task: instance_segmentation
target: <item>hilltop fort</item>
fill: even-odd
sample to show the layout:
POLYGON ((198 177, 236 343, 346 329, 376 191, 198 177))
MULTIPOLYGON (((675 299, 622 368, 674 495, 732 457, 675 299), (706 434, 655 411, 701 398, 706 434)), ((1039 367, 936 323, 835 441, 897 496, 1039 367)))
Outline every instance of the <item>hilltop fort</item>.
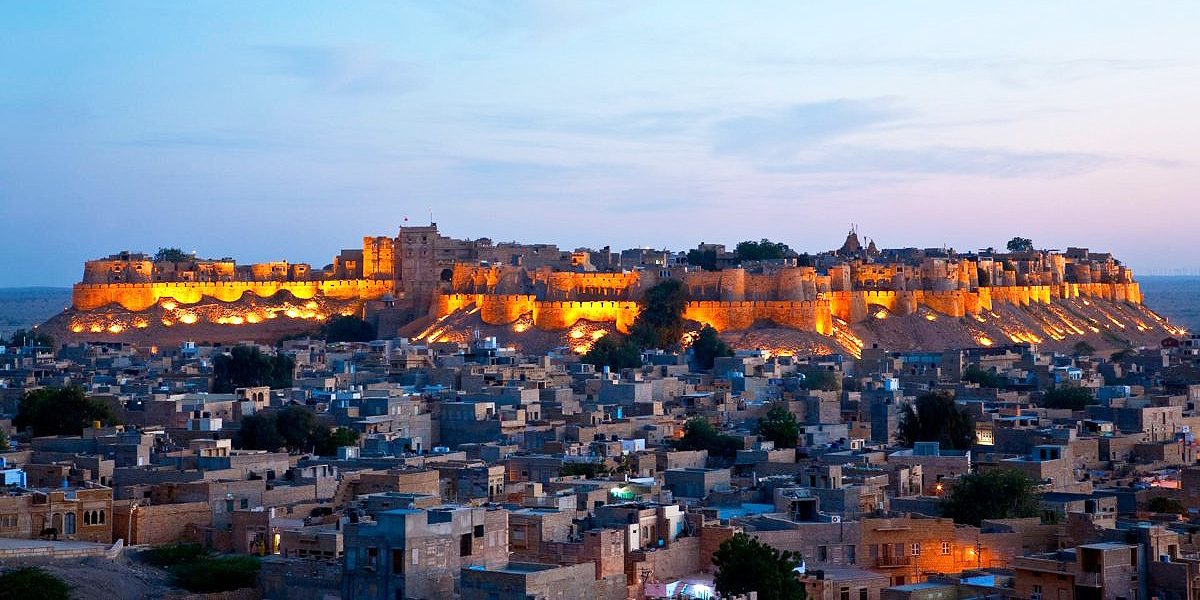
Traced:
POLYGON ((702 244, 689 255, 663 250, 562 249, 549 244, 494 243, 491 239, 460 240, 445 236, 433 225, 401 228, 396 236, 364 237, 362 247, 342 250, 323 269, 285 261, 240 265, 228 258, 214 260, 176 255, 164 260, 127 251, 85 263, 83 280, 74 286, 72 307, 46 324, 66 341, 74 339, 211 340, 265 339, 308 329, 338 314, 359 315, 376 325, 381 336, 405 335, 438 342, 485 334, 530 347, 564 345, 580 351, 603 331, 626 331, 636 316, 641 292, 665 279, 678 279, 691 296, 684 316, 698 325, 711 325, 739 346, 770 347, 780 351, 820 350, 858 354, 866 344, 930 349, 1014 343, 1075 343, 1078 339, 1111 346, 1154 343, 1178 332, 1145 306, 1134 274, 1111 255, 1082 249, 957 252, 946 248, 878 249, 872 240, 865 247, 854 229, 840 248, 812 255, 783 251, 777 257, 749 260, 716 244, 702 244))

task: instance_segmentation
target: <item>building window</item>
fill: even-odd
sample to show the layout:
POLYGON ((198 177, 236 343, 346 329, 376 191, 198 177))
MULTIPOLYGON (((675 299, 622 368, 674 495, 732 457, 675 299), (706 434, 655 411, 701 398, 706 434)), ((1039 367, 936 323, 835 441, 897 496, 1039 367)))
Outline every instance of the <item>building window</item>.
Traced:
POLYGON ((101 524, 105 524, 105 513, 103 509, 101 509, 98 514, 99 518, 98 522, 101 524))
POLYGON ((91 525, 92 520, 91 519, 91 512, 89 511, 85 511, 83 518, 85 527, 86 526, 91 525))
POLYGON ((827 562, 828 558, 828 550, 827 546, 822 545, 817 547, 818 561, 821 562, 827 562))
POLYGON ((400 574, 404 573, 404 549, 402 548, 392 550, 392 572, 396 574, 400 574))
POLYGON ((472 533, 461 534, 460 541, 460 556, 470 556, 472 548, 472 533))
POLYGON ((65 517, 64 528, 64 533, 69 535, 70 534, 74 534, 76 531, 76 516, 74 512, 70 513, 66 513, 65 517))
POLYGON ((240 501, 240 508, 243 509, 247 509, 248 507, 248 499, 243 497, 240 501))
POLYGON ((951 554, 951 543, 947 541, 943 541, 941 544, 941 555, 947 555, 951 554))
POLYGON ((860 588, 858 595, 859 600, 868 600, 868 592, 867 588, 860 588))
POLYGON ((376 566, 378 562, 378 548, 371 547, 367 549, 367 566, 376 566))
POLYGON ((473 531, 473 536, 476 538, 480 538, 484 536, 485 530, 484 525, 475 525, 473 531))
POLYGON ((851 565, 856 564, 856 545, 846 545, 845 550, 846 564, 851 565))
POLYGON ((840 590, 840 600, 850 600, 850 592, 848 587, 842 587, 840 590))
POLYGON ((910 552, 912 556, 920 556, 920 543, 912 543, 910 547, 910 552))

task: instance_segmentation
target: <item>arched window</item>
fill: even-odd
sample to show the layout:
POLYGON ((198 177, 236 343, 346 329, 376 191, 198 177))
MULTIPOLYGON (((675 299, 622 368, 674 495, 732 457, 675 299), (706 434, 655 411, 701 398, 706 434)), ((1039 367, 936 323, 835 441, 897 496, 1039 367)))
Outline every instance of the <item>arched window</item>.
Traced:
POLYGON ((75 513, 66 513, 64 516, 64 533, 68 535, 75 534, 76 532, 76 517, 75 513))
POLYGON ((92 524, 91 513, 90 511, 86 511, 85 510, 83 519, 84 521, 84 525, 86 526, 92 524))
POLYGON ((98 514, 99 520, 97 521, 101 524, 105 523, 105 517, 104 510, 101 509, 98 514))

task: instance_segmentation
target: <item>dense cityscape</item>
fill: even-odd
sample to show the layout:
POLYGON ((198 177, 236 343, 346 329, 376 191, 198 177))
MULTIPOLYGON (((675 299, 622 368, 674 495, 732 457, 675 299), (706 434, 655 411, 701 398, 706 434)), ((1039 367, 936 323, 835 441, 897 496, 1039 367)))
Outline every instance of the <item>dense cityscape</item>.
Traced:
POLYGON ((320 270, 284 263, 240 267, 161 248, 154 256, 127 252, 88 262, 72 306, 43 326, 16 332, 0 350, 1 473, 0 554, 13 573, 114 597, 331 598, 802 598, 880 600, 998 598, 1193 598, 1200 583, 1200 550, 1193 539, 1200 484, 1194 427, 1200 426, 1200 341, 1145 307, 1132 274, 1108 253, 1039 250, 1018 236, 1004 250, 878 249, 851 232, 841 248, 809 255, 768 240, 686 251, 609 251, 451 240, 430 227, 403 227, 395 238, 370 238, 320 270), (790 335, 824 339, 819 351, 748 343, 790 335), (880 325, 904 319, 910 339, 888 344, 880 325), (161 328, 112 326, 153 317, 161 328))
POLYGON ((12 1, 0 8, 0 578, 0 600, 1200 600, 1200 211, 1196 98, 1200 96, 1200 2, 950 2, 935 0, 845 2, 646 0, 12 1))

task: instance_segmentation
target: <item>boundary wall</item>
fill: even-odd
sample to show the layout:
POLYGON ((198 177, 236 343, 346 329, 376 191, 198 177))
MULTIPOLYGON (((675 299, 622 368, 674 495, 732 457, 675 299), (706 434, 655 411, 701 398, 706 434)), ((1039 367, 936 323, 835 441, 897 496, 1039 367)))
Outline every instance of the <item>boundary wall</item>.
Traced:
MULTIPOLYGON (((834 317, 850 324, 865 321, 880 307, 899 315, 913 314, 921 306, 950 317, 961 317, 990 310, 997 304, 1021 305, 1048 304, 1053 300, 1091 297, 1118 302, 1140 303, 1142 297, 1137 283, 1109 283, 1087 284, 1066 283, 1052 286, 1003 286, 966 290, 934 291, 925 290, 903 291, 868 290, 819 293, 818 300, 776 301, 692 301, 685 306, 684 318, 710 325, 719 331, 747 329, 764 320, 777 326, 827 335, 832 334, 834 317)), ((581 319, 599 322, 614 322, 619 331, 628 332, 639 310, 637 301, 545 301, 531 295, 464 294, 438 295, 434 308, 435 316, 440 317, 461 309, 478 307, 482 321, 492 325, 511 324, 526 314, 532 314, 534 326, 547 331, 566 329, 581 319)))
POLYGON ((281 291, 288 291, 299 299, 310 299, 320 295, 336 299, 375 299, 394 290, 394 282, 390 280, 358 279, 340 280, 294 281, 176 282, 92 284, 75 284, 73 288, 73 307, 80 310, 100 308, 114 303, 133 311, 140 311, 152 307, 161 299, 170 298, 184 304, 193 304, 207 298, 228 302, 239 300, 244 294, 249 293, 265 298, 281 291))

